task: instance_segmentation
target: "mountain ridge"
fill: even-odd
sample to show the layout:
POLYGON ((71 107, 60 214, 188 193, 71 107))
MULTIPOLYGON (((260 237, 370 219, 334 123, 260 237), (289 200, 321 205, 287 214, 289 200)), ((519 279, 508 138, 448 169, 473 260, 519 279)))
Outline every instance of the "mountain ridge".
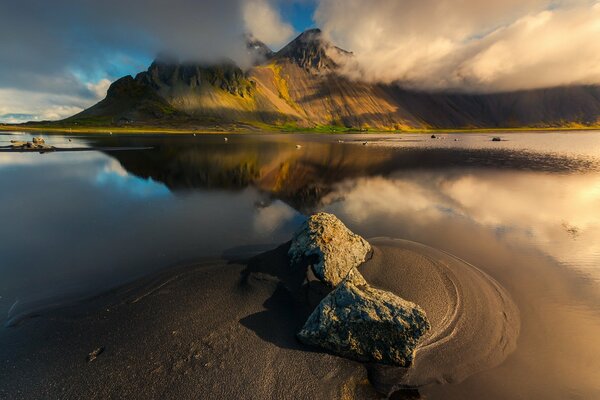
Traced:
POLYGON ((479 94, 419 91, 404 89, 397 85, 374 84, 350 80, 339 72, 338 60, 352 56, 351 52, 342 49, 327 41, 319 29, 313 29, 302 33, 279 51, 274 52, 256 38, 247 39, 248 49, 258 61, 245 71, 231 61, 208 65, 156 59, 145 72, 115 80, 103 101, 61 122, 92 125, 129 126, 147 125, 158 126, 208 126, 225 123, 261 127, 282 127, 302 129, 329 127, 363 130, 457 129, 482 128, 543 128, 573 126, 594 126, 600 124, 600 86, 572 86, 499 93, 479 94))

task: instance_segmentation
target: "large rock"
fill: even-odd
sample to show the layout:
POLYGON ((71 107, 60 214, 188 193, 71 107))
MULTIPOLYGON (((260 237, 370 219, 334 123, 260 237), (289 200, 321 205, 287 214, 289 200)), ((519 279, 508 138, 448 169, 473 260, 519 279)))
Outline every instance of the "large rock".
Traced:
POLYGON ((311 315, 298 335, 299 339, 306 344, 323 348, 339 355, 360 361, 407 367, 412 363, 415 348, 421 337, 431 328, 425 313, 420 307, 389 292, 372 288, 367 285, 355 286, 350 279, 346 279, 338 287, 325 297, 311 315))
POLYGON ((353 269, 364 262, 372 248, 366 240, 350 231, 338 218, 331 214, 319 213, 311 216, 294 235, 289 252, 292 264, 296 264, 306 260, 310 262, 316 277, 333 288, 343 281, 353 269))

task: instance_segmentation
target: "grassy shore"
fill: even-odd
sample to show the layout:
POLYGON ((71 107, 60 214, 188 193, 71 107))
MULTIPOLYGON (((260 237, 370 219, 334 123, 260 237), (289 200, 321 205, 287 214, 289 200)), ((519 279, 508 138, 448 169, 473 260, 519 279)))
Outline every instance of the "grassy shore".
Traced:
POLYGON ((458 129, 426 128, 422 129, 414 128, 407 128, 399 130, 391 129, 360 129, 335 126, 320 126, 309 128, 287 125, 277 126, 265 124, 259 124, 228 127, 180 127, 134 126, 121 127, 99 126, 56 125, 52 124, 44 125, 40 124, 30 125, 24 124, 20 125, 0 124, 0 131, 52 132, 59 133, 130 134, 228 134, 269 132, 292 133, 386 133, 421 133, 425 134, 446 133, 495 133, 518 132, 532 132, 600 130, 600 126, 582 126, 576 125, 560 127, 535 127, 503 128, 464 128, 458 129))

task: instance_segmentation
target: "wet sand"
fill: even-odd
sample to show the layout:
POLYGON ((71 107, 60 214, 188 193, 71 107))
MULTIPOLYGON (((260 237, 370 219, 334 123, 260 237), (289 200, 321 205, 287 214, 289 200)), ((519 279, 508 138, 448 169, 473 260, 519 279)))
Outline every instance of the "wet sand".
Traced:
POLYGON ((471 265, 445 252, 410 241, 389 239, 369 240, 374 246, 373 258, 361 267, 362 275, 373 285, 398 294, 406 299, 422 306, 431 322, 432 329, 417 348, 413 365, 407 370, 391 371, 380 367, 373 378, 383 384, 414 387, 422 387, 429 384, 457 383, 480 371, 490 369, 502 363, 516 348, 520 327, 519 311, 509 295, 493 278, 471 265))
POLYGON ((412 388, 395 394, 391 398, 412 398, 418 395, 418 387, 433 382, 455 382, 499 364, 514 349, 519 330, 518 311, 501 287, 481 271, 445 253, 412 242, 378 239, 370 241, 374 246, 373 258, 359 268, 371 285, 392 291, 423 306, 432 322, 432 331, 419 346, 413 367, 407 370, 375 367, 344 359, 301 344, 294 337, 325 290, 319 285, 305 280, 306 272, 290 268, 287 259, 288 244, 244 262, 219 261, 173 268, 158 275, 123 287, 89 300, 27 316, 0 330, 0 398, 208 398, 231 399, 284 398, 307 399, 355 399, 383 398, 369 382, 369 376, 382 392, 393 391, 396 385, 412 388))

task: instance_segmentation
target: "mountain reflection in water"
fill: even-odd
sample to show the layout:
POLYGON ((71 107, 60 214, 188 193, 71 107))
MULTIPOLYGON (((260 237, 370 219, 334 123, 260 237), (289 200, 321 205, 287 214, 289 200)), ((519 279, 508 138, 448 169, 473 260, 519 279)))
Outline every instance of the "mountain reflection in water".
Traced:
MULTIPOLYGON (((351 138, 344 141, 308 141, 299 150, 294 144, 295 138, 275 138, 271 140, 240 138, 225 142, 219 137, 209 137, 202 141, 155 139, 145 139, 143 144, 155 146, 153 151, 112 153, 112 157, 116 158, 129 173, 163 183, 174 192, 190 191, 194 189, 217 189, 240 190, 251 186, 280 200, 303 212, 312 212, 318 207, 320 200, 332 190, 334 185, 346 180, 374 176, 385 176, 402 171, 421 171, 456 168, 498 169, 502 170, 552 172, 560 173, 598 170, 598 164, 589 158, 572 158, 553 154, 508 150, 497 148, 481 148, 477 149, 398 147, 386 146, 384 142, 370 142, 351 138)), ((131 145, 139 145, 138 140, 130 139, 131 145)))
MULTIPOLYGON (((421 391, 425 398, 594 398, 600 395, 600 341, 600 163, 600 133, 505 134, 505 142, 491 143, 491 135, 457 134, 435 141, 424 135, 231 135, 226 143, 221 135, 160 137, 150 136, 109 137, 80 136, 71 138, 78 145, 101 146, 152 146, 153 150, 110 153, 0 155, 0 187, 9 189, 0 191, 0 254, 0 314, 21 312, 50 298, 74 294, 91 294, 168 266, 206 258, 243 256, 287 241, 308 213, 321 210, 336 213, 351 229, 366 237, 387 236, 412 240, 450 252, 487 272, 510 292, 521 311, 523 325, 517 351, 499 368, 479 374, 458 385, 432 386, 421 391)), ((58 144, 67 141, 63 136, 47 136, 47 141, 58 144)))

